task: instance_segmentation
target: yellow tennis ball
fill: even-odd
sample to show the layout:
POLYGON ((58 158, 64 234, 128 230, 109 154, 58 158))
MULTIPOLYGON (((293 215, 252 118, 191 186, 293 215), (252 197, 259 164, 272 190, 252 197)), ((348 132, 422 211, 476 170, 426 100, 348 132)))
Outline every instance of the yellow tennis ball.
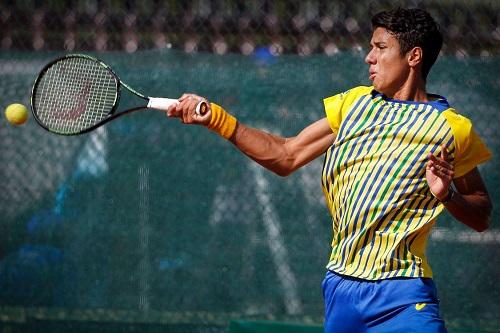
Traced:
POLYGON ((23 104, 16 103, 9 105, 5 110, 5 115, 10 124, 17 125, 21 125, 25 123, 27 121, 28 117, 28 109, 23 104))

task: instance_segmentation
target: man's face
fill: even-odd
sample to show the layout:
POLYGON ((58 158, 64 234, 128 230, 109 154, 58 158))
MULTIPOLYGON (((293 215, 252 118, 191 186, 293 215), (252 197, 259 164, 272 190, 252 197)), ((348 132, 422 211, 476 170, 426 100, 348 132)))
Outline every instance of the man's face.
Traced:
POLYGON ((390 97, 393 97, 395 93, 399 91, 408 78, 410 68, 405 55, 401 55, 399 42, 394 35, 384 28, 378 27, 374 30, 370 44, 372 48, 364 60, 369 66, 369 78, 373 83, 374 89, 390 97))

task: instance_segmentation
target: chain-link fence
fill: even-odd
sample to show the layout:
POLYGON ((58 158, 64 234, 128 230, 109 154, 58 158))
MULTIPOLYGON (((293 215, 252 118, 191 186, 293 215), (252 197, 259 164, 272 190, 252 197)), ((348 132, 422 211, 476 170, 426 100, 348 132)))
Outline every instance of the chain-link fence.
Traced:
POLYGON ((46 50, 94 50, 98 51, 115 50, 130 52, 147 49, 159 49, 173 47, 187 52, 210 51, 219 54, 233 52, 250 55, 260 46, 269 46, 274 54, 291 53, 306 55, 319 52, 331 55, 343 50, 358 49, 367 45, 367 37, 371 31, 370 17, 376 12, 397 5, 423 7, 430 11, 442 27, 446 42, 444 51, 458 56, 479 55, 486 57, 498 54, 500 50, 500 2, 483 0, 473 1, 459 0, 437 1, 367 1, 361 2, 343 1, 307 0, 302 1, 270 0, 247 1, 237 0, 199 0, 193 1, 161 0, 90 0, 70 1, 4 0, 0 6, 0 28, 2 32, 1 49, 46 50))
MULTIPOLYGON (((331 225, 320 186, 321 158, 287 178, 276 177, 239 154, 230 144, 202 128, 181 125, 152 110, 123 117, 90 134, 76 137, 53 136, 31 122, 19 129, 0 121, 0 211, 0 326, 21 331, 68 331, 82 329, 105 332, 128 331, 226 332, 229 320, 243 318, 276 319, 321 324, 323 309, 320 286, 330 249, 331 225)), ((126 83, 149 95, 175 97, 186 91, 195 91, 225 106, 244 123, 289 137, 324 114, 321 99, 358 84, 369 84, 363 59, 370 33, 369 16, 397 2, 271 1, 25 1, 1 1, 0 107, 19 101, 28 104, 31 85, 39 70, 52 58, 70 51, 87 51, 108 63, 126 83)), ((477 130, 496 156, 500 144, 495 113, 500 102, 499 1, 408 1, 397 3, 428 8, 442 25, 446 41, 445 49, 429 78, 429 91, 447 96, 451 104, 473 120, 477 130)), ((430 238, 428 253, 441 299, 442 313, 450 329, 500 331, 500 294, 494 283, 500 278, 498 217, 495 211, 490 232, 477 234, 445 216, 440 219, 430 238)), ((480 168, 496 205, 500 198, 497 159, 480 168)), ((124 99, 121 108, 132 106, 135 101, 124 99)))

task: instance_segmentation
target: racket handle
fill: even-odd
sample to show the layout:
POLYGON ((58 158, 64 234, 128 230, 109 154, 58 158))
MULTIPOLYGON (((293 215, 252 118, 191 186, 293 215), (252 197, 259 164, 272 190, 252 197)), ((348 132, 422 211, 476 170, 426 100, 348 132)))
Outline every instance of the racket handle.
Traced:
POLYGON ((179 104, 179 101, 176 99, 165 98, 161 98, 149 97, 149 101, 147 106, 148 108, 152 108, 164 111, 168 111, 168 110, 172 105, 179 104))
MULTIPOLYGON (((169 108, 173 105, 179 104, 179 101, 176 99, 165 98, 161 98, 149 97, 149 99, 147 107, 164 111, 168 111, 169 108)), ((197 104, 195 111, 197 115, 203 115, 205 114, 209 111, 209 107, 207 102, 203 101, 202 101, 197 104)))
POLYGON ((203 101, 202 101, 198 103, 195 110, 196 114, 203 116, 204 115, 209 111, 209 107, 207 102, 203 101))

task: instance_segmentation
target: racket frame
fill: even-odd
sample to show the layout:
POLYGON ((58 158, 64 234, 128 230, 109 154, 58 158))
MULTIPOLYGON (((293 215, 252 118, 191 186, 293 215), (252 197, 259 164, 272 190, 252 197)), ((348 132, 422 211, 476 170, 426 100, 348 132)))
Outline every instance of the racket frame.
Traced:
POLYGON ((118 76, 112 69, 112 68, 102 61, 94 57, 84 54, 69 54, 53 60, 43 67, 39 73, 33 84, 30 101, 31 110, 34 118, 41 127, 52 133, 69 136, 83 134, 91 131, 109 122, 110 121, 129 113, 147 108, 147 103, 141 106, 137 106, 118 113, 115 113, 118 107, 121 97, 121 87, 126 88, 129 92, 148 102, 149 98, 135 90, 121 80, 118 76), (48 70, 56 63, 70 58, 84 58, 95 62, 110 72, 116 83, 116 96, 112 107, 108 113, 107 117, 95 124, 78 132, 70 133, 58 131, 50 128, 45 125, 38 116, 35 107, 35 92, 39 84, 41 79, 48 70))

